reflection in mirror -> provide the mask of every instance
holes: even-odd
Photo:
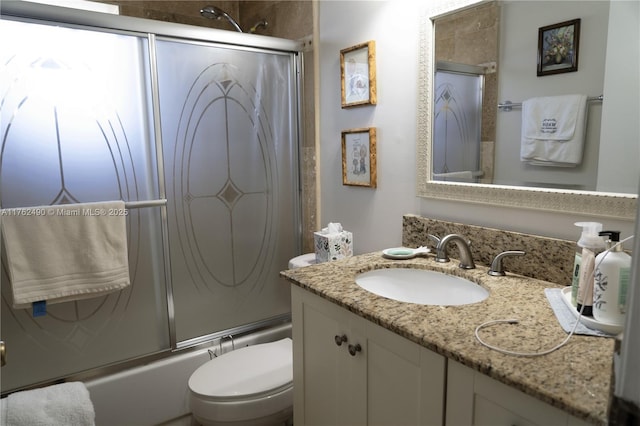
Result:
[[[481,141],[481,133],[484,77],[485,71],[484,67],[477,67],[462,64],[438,61],[436,67],[434,82],[434,122],[432,154],[433,162],[433,179],[446,181],[477,182],[479,178],[483,177],[483,173],[480,169]]]
[[[467,7],[470,1],[447,2],[448,10],[429,10],[425,12],[421,34],[419,121],[418,126],[418,195],[431,197],[630,218],[634,216],[640,171],[639,120],[620,120],[640,113],[638,75],[638,29],[633,17],[638,15],[638,3],[632,2],[586,1],[557,2],[547,1],[484,1]],[[528,112],[533,99],[554,100],[574,94],[591,100],[578,105],[585,111],[574,130],[576,138],[564,141],[581,141],[573,152],[580,157],[578,162],[534,161],[524,158],[522,127],[524,110]],[[538,28],[574,19],[581,19],[578,71],[537,77]],[[472,76],[474,72],[479,83],[472,87],[471,103],[460,100],[461,87],[457,84],[441,82],[441,74],[452,74],[455,78]],[[507,101],[514,102],[514,108],[497,108]],[[478,123],[473,118],[478,108],[482,112]],[[573,147],[565,142],[556,142],[552,146]],[[558,110],[562,113],[571,110],[563,106]],[[599,95],[604,95],[604,102],[598,102]],[[620,61],[627,66],[616,65]]]
[[[455,180],[447,176],[457,176],[457,181],[468,182],[493,183],[493,151],[496,131],[495,124],[497,93],[498,30],[500,8],[494,0],[439,17],[434,20],[434,58],[436,65],[434,76],[434,93],[433,180]],[[463,141],[462,149],[457,152],[450,152],[446,159],[445,167],[451,164],[458,168],[449,169],[447,174],[441,173],[442,163],[436,154],[441,145],[452,145],[448,140],[458,135]],[[459,117],[454,128],[440,118],[445,113]],[[455,93],[468,93],[466,100],[459,102]],[[465,92],[461,92],[461,88],[468,88]]]

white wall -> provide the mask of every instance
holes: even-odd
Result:
[[[612,191],[619,187],[616,182],[621,180],[631,185],[638,180],[638,171],[629,165],[640,165],[640,141],[636,138],[640,131],[640,112],[637,101],[640,90],[640,61],[637,54],[634,61],[629,61],[628,51],[640,52],[640,4],[636,1],[615,1],[611,3],[610,18],[610,30],[608,42],[606,67],[616,69],[623,74],[620,80],[605,79],[605,92],[611,97],[615,97],[616,101],[610,108],[607,103],[603,109],[603,131],[602,136],[611,148],[600,153],[600,161],[604,164],[615,164],[618,172],[606,174],[599,170],[598,184],[601,190]],[[615,395],[640,407],[640,333],[626,331],[621,350],[621,357],[616,375]],[[627,330],[640,328],[640,288],[637,284],[640,280],[640,256],[634,256],[632,269],[631,283],[636,283],[629,289],[626,324]],[[634,240],[633,253],[640,253],[640,235]],[[635,234],[640,233],[640,210],[638,212]],[[625,39],[626,43],[615,43],[615,39]]]
[[[509,1],[501,6],[498,100],[502,102],[509,100],[515,103],[538,96],[581,94],[589,96],[600,96],[603,92],[605,50],[607,42],[607,30],[609,10],[609,3],[604,1],[554,1],[551,7],[549,2]],[[497,132],[496,136],[494,177],[496,183],[507,185],[548,186],[555,182],[564,182],[566,188],[581,190],[596,190],[602,102],[588,102],[587,126],[582,163],[574,168],[528,166],[520,161],[521,109],[516,107],[512,112],[498,111],[496,120]],[[538,28],[577,18],[581,19],[579,46],[578,71],[538,77],[536,70],[537,66]]]
[[[357,254],[401,244],[402,214],[417,212],[415,173],[416,107],[417,94],[415,83],[417,79],[418,25],[415,2],[357,1],[322,1],[318,4],[319,38],[317,45],[319,56],[319,118],[320,196],[320,222],[324,227],[329,222],[339,222],[354,235],[354,249]],[[341,109],[340,68],[339,50],[373,39],[376,43],[377,105]],[[376,189],[342,185],[341,131],[361,127],[377,127],[377,177],[378,185]]]
[[[416,128],[419,8],[419,2],[405,1],[321,1],[317,4],[318,36],[318,88],[319,100],[318,143],[320,183],[320,223],[339,222],[354,234],[354,250],[357,255],[401,244],[401,218],[403,214],[411,213],[433,218],[572,240],[579,237],[579,229],[572,224],[577,221],[594,220],[602,222],[605,228],[620,230],[625,237],[633,233],[633,221],[612,220],[587,216],[544,212],[495,206],[417,198],[415,179]],[[378,105],[341,110],[339,50],[369,40],[376,40]],[[378,136],[378,189],[342,186],[340,135],[343,129],[377,126]]]
[[[640,50],[640,3],[636,1],[612,1],[609,16],[609,35],[607,39],[607,50],[604,86],[605,98],[602,114],[602,130],[601,139],[607,143],[607,149],[600,151],[598,178],[598,191],[634,193],[638,187],[634,184],[638,181],[638,164],[640,164],[640,142],[637,137],[640,132],[640,108],[638,104],[638,95],[640,91]],[[637,54],[630,55],[630,51]]]

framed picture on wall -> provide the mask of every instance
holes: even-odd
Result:
[[[578,61],[580,26],[580,18],[555,24],[539,28],[538,41],[537,75],[542,76],[570,72],[574,72],[578,70]]]
[[[342,161],[343,185],[349,185],[376,188],[377,182],[376,139],[376,128],[360,128],[342,131]]]
[[[369,41],[348,48],[342,49],[340,53],[341,81],[341,103],[343,108],[366,105],[375,105],[377,101],[376,96],[376,76],[375,53],[375,41]]]

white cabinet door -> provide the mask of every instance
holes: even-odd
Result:
[[[368,321],[336,305],[292,285],[292,306],[294,357],[294,425],[441,425],[443,421],[446,364],[444,358],[406,339]]]
[[[577,425],[587,425],[581,420],[576,418],[561,410],[467,367],[459,363],[450,360],[448,364],[447,383],[446,426],[470,425],[479,426],[511,426],[516,425],[520,426]]]
[[[355,345],[360,338],[352,333],[349,327],[349,317],[344,309],[323,300],[296,287],[292,287],[292,309],[294,360],[294,425],[354,425],[366,423],[365,413],[366,396],[363,391],[366,385],[366,363],[361,353],[355,352],[355,356],[351,356],[348,351],[349,345]]]
[[[363,351],[367,358],[367,424],[384,426],[391,425],[443,425],[446,362],[443,357],[383,328],[358,317],[355,325],[359,327],[361,322],[366,322],[367,332],[362,334],[367,335],[366,346]]]

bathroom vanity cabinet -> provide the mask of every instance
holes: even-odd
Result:
[[[312,293],[292,285],[293,352],[294,362],[294,425],[357,425],[430,425],[443,423],[444,407],[446,362],[445,358]]]
[[[466,425],[486,425],[503,426],[516,425],[525,426],[544,425],[586,426],[587,423],[559,409],[510,387],[457,362],[449,360],[447,364],[447,384],[446,417],[445,425],[449,426]]]
[[[588,424],[564,411],[425,348],[312,293],[294,285],[292,289],[292,303],[294,374],[294,425],[443,425],[519,425],[523,426],[546,425],[584,426]]]
[[[359,424],[500,425],[577,425],[581,424],[606,425],[615,339],[574,335],[565,347],[539,357],[522,357],[507,355],[482,345],[475,336],[477,326],[493,319],[518,318],[518,325],[497,326],[484,331],[483,337],[490,343],[506,349],[530,352],[555,345],[567,337],[547,300],[546,289],[563,287],[553,283],[512,274],[502,277],[489,276],[487,267],[477,263],[476,269],[461,271],[456,262],[440,264],[427,257],[400,260],[384,259],[379,251],[281,272],[291,288],[294,356],[294,419],[296,425],[318,424],[349,425]],[[379,296],[360,287],[354,278],[365,270],[395,268],[427,269],[466,278],[481,284],[491,295],[481,302],[460,306],[426,305],[400,302]]]

